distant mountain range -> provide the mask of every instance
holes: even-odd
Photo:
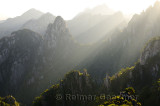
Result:
[[[69,27],[71,33],[79,43],[94,43],[98,41],[110,32],[116,28],[120,28],[123,29],[127,24],[127,20],[126,20],[121,12],[114,12],[107,7],[108,6],[103,5],[95,7],[91,10],[87,10],[79,14],[74,18],[71,20],[67,22],[68,27]]]
[[[118,12],[111,14],[113,12],[108,12],[108,15],[103,15],[93,14],[91,9],[88,13],[82,13],[70,21],[66,21],[60,16],[54,16],[49,13],[43,13],[37,10],[32,9],[20,16],[7,20],[0,24],[0,35],[1,37],[0,42],[0,96],[14,95],[17,101],[30,106],[33,99],[46,89],[61,80],[65,74],[71,70],[77,69],[82,70],[85,68],[89,71],[83,73],[77,72],[69,73],[60,84],[65,84],[62,86],[54,86],[51,93],[56,94],[54,90],[58,91],[60,90],[71,93],[75,92],[82,93],[89,93],[94,87],[98,89],[100,85],[104,83],[103,80],[106,77],[108,83],[105,83],[106,88],[102,86],[102,90],[110,91],[116,93],[126,87],[133,86],[138,91],[147,85],[141,86],[146,79],[144,77],[153,77],[149,75],[143,70],[150,70],[148,72],[154,75],[157,75],[156,79],[150,81],[157,81],[159,77],[159,74],[154,74],[157,72],[157,68],[156,64],[159,64],[158,60],[154,56],[158,55],[159,51],[159,38],[150,41],[152,43],[147,43],[150,38],[160,36],[160,11],[160,2],[156,2],[154,5],[139,15],[134,15],[131,20],[127,23],[122,13]],[[45,92],[40,99],[44,106],[47,104],[45,97],[52,98],[53,95],[48,97],[48,91]],[[117,73],[121,68],[130,67],[134,65],[140,57],[140,62],[136,63],[136,67],[128,68],[122,71],[122,76],[121,72]],[[138,71],[138,75],[130,75],[130,71],[136,74]],[[124,78],[129,79],[128,82],[122,81]],[[138,81],[142,76],[142,82],[138,83]],[[65,89],[58,87],[64,87],[69,91],[65,91]],[[150,67],[147,69],[148,65],[147,66],[148,61]],[[141,72],[145,75],[140,76]],[[119,84],[117,88],[114,85]],[[154,63],[152,66],[152,58]],[[138,88],[135,84],[139,85]],[[126,73],[128,74],[122,77]]]
[[[120,12],[116,13],[105,5],[101,5],[91,9],[89,9],[77,15],[74,19],[67,21],[67,25],[70,30],[71,35],[80,43],[95,43],[108,33],[118,27],[119,28],[123,29],[126,26],[127,22],[123,15]],[[13,18],[8,19],[0,23],[0,33],[1,33],[0,37],[7,36],[8,36],[14,31],[16,31],[20,29],[29,29],[34,31],[42,35],[44,35],[46,30],[49,23],[53,23],[55,18],[55,16],[49,13],[43,13],[35,9],[31,9],[29,10],[20,16]],[[99,36],[96,35],[99,34]],[[118,17],[120,18],[115,18]]]
[[[122,30],[116,30],[111,33],[110,34],[108,39],[99,45],[96,51],[98,51],[97,55],[93,56],[96,58],[91,57],[92,59],[93,60],[88,60],[91,58],[89,58],[82,63],[80,67],[87,68],[89,73],[92,73],[95,77],[99,76],[99,80],[107,71],[108,75],[110,73],[111,75],[118,70],[125,67],[131,66],[137,61],[140,56],[141,52],[143,49],[146,42],[153,37],[159,36],[160,32],[159,31],[160,26],[159,25],[160,21],[159,19],[160,13],[158,12],[160,9],[160,4],[158,1],[154,6],[149,8],[144,12],[139,15],[134,15],[132,19],[129,22],[127,27]],[[105,40],[105,37],[102,39]],[[98,73],[97,71],[98,69]]]
[[[39,34],[44,35],[47,28],[48,24],[53,23],[55,19],[55,15],[54,17],[53,15],[49,13],[46,13],[44,14],[40,17],[38,19],[34,19],[30,20],[23,24],[24,25],[20,28],[23,29],[29,29],[39,33]]]
[[[1,37],[10,35],[13,31],[16,31],[20,29],[20,28],[25,22],[30,20],[33,19],[39,18],[43,13],[39,11],[34,9],[31,9],[29,10],[20,16],[18,16],[14,18],[10,18],[6,20],[2,23],[0,25],[0,32],[1,36],[0,34]]]

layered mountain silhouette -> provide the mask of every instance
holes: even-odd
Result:
[[[6,36],[10,35],[13,31],[17,31],[25,22],[30,20],[31,19],[35,19],[40,17],[43,13],[39,11],[34,9],[31,9],[29,10],[20,16],[18,16],[14,18],[10,18],[6,20],[2,23],[0,25],[0,35],[1,33],[0,37]]]
[[[55,15],[54,17],[53,15],[49,13],[46,13],[44,14],[40,17],[37,19],[32,19],[23,24],[24,25],[20,28],[23,29],[29,29],[42,35],[44,35],[47,28],[48,24],[53,23],[55,19]]]
[[[85,66],[88,70],[88,72],[92,73],[97,76],[99,73],[99,77],[103,76],[106,72],[111,74],[122,68],[129,66],[132,66],[137,60],[140,56],[141,52],[143,49],[146,42],[153,37],[159,36],[159,27],[160,27],[158,23],[159,23],[159,19],[158,17],[160,16],[158,11],[160,10],[159,7],[159,2],[156,2],[153,7],[148,8],[147,10],[143,12],[139,15],[134,15],[130,22],[129,22],[127,27],[122,31],[120,30],[116,30],[113,32],[112,32],[110,36],[104,43],[100,44],[99,49],[97,49],[99,52],[95,59],[90,62],[85,61],[84,63],[88,65],[89,66]],[[104,36],[103,41],[105,38]],[[91,70],[92,72],[89,71]],[[98,69],[98,73],[97,71]]]
[[[71,33],[75,38],[78,42],[83,43],[94,43],[98,41],[103,37],[116,28],[121,28],[122,30],[127,23],[127,22],[122,13],[120,12],[114,12],[107,7],[108,6],[102,5],[89,10],[87,10],[83,12],[78,15],[73,19],[67,22],[67,24],[69,28]]]
[[[121,12],[114,13],[109,10],[105,14],[101,13],[102,9],[98,7],[92,10],[89,10],[76,16],[73,20],[66,21],[60,16],[56,17],[49,13],[43,13],[37,10],[32,9],[20,16],[10,19],[5,20],[4,22],[0,23],[0,35],[1,37],[0,42],[0,96],[4,97],[8,95],[13,95],[17,101],[27,105],[31,105],[32,100],[42,92],[54,84],[61,79],[65,80],[61,81],[59,86],[57,85],[53,87],[48,91],[44,92],[39,99],[35,99],[36,103],[41,103],[42,106],[49,105],[54,105],[55,101],[58,105],[66,104],[71,105],[80,104],[85,106],[87,102],[79,103],[81,102],[69,102],[63,101],[57,102],[54,97],[57,93],[69,93],[100,94],[98,93],[105,91],[105,93],[116,93],[132,85],[138,92],[149,84],[148,89],[152,88],[153,81],[158,81],[159,75],[159,64],[158,60],[159,48],[159,38],[155,38],[148,43],[147,43],[150,38],[159,36],[160,20],[160,3],[157,2],[139,15],[134,15],[127,25]],[[85,68],[88,70],[88,74],[85,70],[83,73],[79,72],[72,72],[66,75],[64,79],[63,76],[72,69],[77,69],[81,70]],[[121,69],[121,68],[129,67],[131,68],[123,69],[118,74],[117,72]],[[140,61],[134,67],[134,63],[138,61],[140,57]],[[140,100],[144,104],[146,99]],[[51,103],[48,100],[53,99]],[[153,91],[150,91],[150,96]],[[94,106],[94,103],[89,105]],[[85,44],[87,43],[94,43],[92,44]],[[115,86],[119,84],[117,88]],[[98,92],[99,88],[100,92]]]

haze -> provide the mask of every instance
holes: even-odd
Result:
[[[5,18],[18,16],[20,15],[31,8],[34,8],[39,10],[43,12],[49,12],[55,15],[61,15],[64,19],[68,20],[71,19],[80,12],[87,8],[92,8],[96,6],[96,5],[105,4],[112,9],[116,11],[121,11],[125,14],[130,14],[139,13],[144,10],[149,6],[153,4],[156,0],[33,0],[3,0],[2,2],[1,0],[0,13],[0,20],[7,19]]]

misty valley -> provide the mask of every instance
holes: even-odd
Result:
[[[87,9],[80,13],[70,20],[66,20],[61,16],[56,16],[48,12],[42,12],[33,8],[27,11],[21,15],[13,18],[9,18],[0,22],[0,106],[159,106],[160,104],[160,2],[156,1],[154,4],[139,14],[135,14],[130,18],[121,12],[112,10],[105,5],[100,5],[91,9]]]

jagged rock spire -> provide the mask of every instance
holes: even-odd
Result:
[[[54,23],[53,24],[49,24],[45,35],[44,38],[45,41],[49,48],[51,47],[55,47],[53,46],[57,45],[57,43],[70,41],[68,40],[71,38],[68,28],[66,27],[66,23],[61,16],[57,16],[55,19]],[[63,41],[66,40],[68,41]]]
[[[57,16],[53,24],[53,27],[55,30],[63,32],[66,31],[66,23],[61,16]]]
[[[141,65],[145,65],[146,61],[150,58],[157,55],[160,51],[160,37],[154,37],[156,38],[152,38],[150,41],[149,43],[148,41],[148,43],[144,49],[141,55],[140,59],[140,63]]]
[[[104,81],[104,84],[106,88],[109,88],[110,84],[110,79],[108,74],[107,73]]]

